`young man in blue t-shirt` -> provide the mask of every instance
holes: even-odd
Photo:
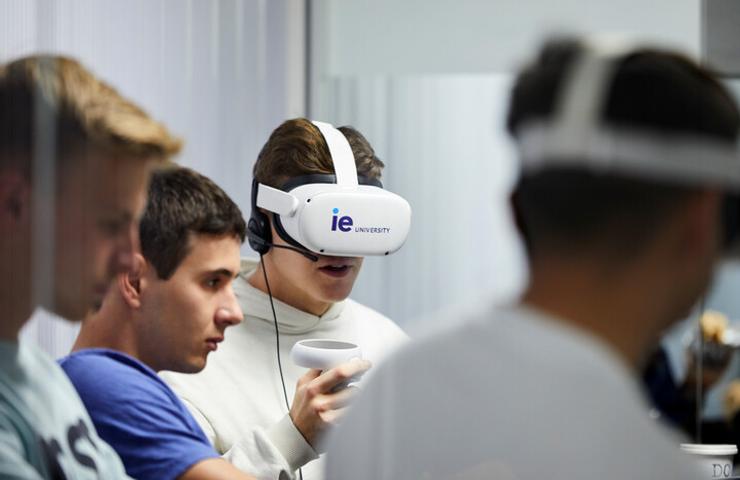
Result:
[[[205,368],[207,354],[216,350],[226,328],[241,321],[242,313],[230,285],[240,266],[239,250],[245,236],[245,224],[239,208],[220,188],[204,176],[186,168],[171,168],[154,173],[150,184],[148,202],[140,226],[140,253],[134,253],[132,270],[118,275],[106,295],[99,310],[85,320],[72,354],[59,361],[79,393],[99,433],[119,454],[129,475],[138,479],[244,479],[251,478],[220,458],[184,405],[155,372],[165,369],[193,373]]]

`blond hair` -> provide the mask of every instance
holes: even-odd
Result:
[[[180,151],[181,141],[169,133],[165,126],[149,117],[142,109],[123,97],[113,88],[97,78],[77,61],[63,56],[37,55],[16,60],[0,67],[0,166],[13,157],[27,164],[34,151],[38,135],[44,127],[53,132],[56,159],[63,160],[75,152],[87,148],[98,148],[110,153],[133,157],[166,160]]]

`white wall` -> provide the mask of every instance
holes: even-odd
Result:
[[[515,178],[512,151],[502,125],[510,81],[509,75],[491,74],[472,77],[458,75],[432,76],[368,77],[336,80],[331,86],[334,96],[329,113],[319,117],[329,118],[337,124],[354,124],[365,134],[386,166],[383,175],[384,187],[407,198],[413,208],[411,231],[404,247],[390,257],[367,257],[352,297],[378,309],[408,329],[427,329],[430,323],[429,315],[453,303],[476,300],[479,296],[493,293],[499,299],[514,298],[524,281],[524,259],[510,223],[506,196]]]
[[[442,73],[475,73],[508,72],[536,47],[544,34],[561,31],[598,32],[609,31],[640,35],[679,46],[695,52],[699,52],[700,0],[623,0],[617,1],[597,0],[313,0],[314,42],[322,50],[315,55],[322,57],[321,75],[342,76],[377,74]]]
[[[271,130],[287,117],[302,115],[304,110],[304,1],[298,0],[3,0],[0,4],[0,62],[32,52],[58,52],[74,56],[186,140],[180,163],[197,169],[221,185],[248,215],[252,164],[259,149]],[[23,336],[37,342],[55,356],[67,353],[77,328],[43,316],[27,326]]]

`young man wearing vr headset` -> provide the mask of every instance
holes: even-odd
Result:
[[[399,249],[408,231],[410,212],[407,202],[377,186],[383,166],[364,137],[351,127],[336,128],[300,118],[284,122],[271,135],[254,165],[253,202],[248,234],[251,246],[261,255],[262,262],[244,259],[235,287],[246,320],[230,334],[204,371],[193,376],[164,373],[163,377],[184,400],[218,450],[237,466],[262,464],[262,469],[249,470],[259,478],[286,478],[305,465],[298,474],[307,479],[322,478],[322,460],[314,461],[321,451],[321,438],[338,419],[354,393],[354,386],[337,391],[335,387],[370,368],[367,360],[376,362],[407,337],[388,318],[347,298],[364,261],[358,254],[384,254]],[[288,355],[295,342],[311,338],[345,340],[360,345],[364,360],[353,360],[323,372],[297,367]],[[397,216],[387,215],[386,210],[398,212]]]
[[[685,318],[709,284],[715,264],[734,238],[735,216],[723,224],[723,212],[732,212],[731,196],[740,190],[740,160],[737,145],[740,116],[731,95],[713,76],[693,61],[669,51],[569,40],[548,43],[536,60],[519,74],[513,90],[507,124],[517,143],[523,171],[513,194],[513,207],[530,255],[530,281],[519,304],[506,307],[484,306],[465,323],[399,352],[376,371],[329,445],[327,477],[339,479],[419,478],[502,479],[707,479],[679,449],[680,438],[652,419],[638,380],[640,367],[663,331],[678,319]]]
[[[129,475],[140,480],[252,479],[219,456],[185,406],[155,372],[165,369],[192,374],[203,369],[209,354],[217,349],[226,329],[241,322],[242,314],[231,284],[239,269],[239,248],[246,234],[246,225],[239,209],[224,191],[207,178],[189,169],[174,167],[155,172],[150,182],[148,201],[140,226],[140,252],[135,252],[130,271],[118,274],[106,295],[99,310],[85,319],[72,353],[59,361],[88,410],[98,432],[119,454]]]
[[[133,236],[145,199],[146,186],[151,167],[177,154],[181,143],[160,124],[73,59],[60,56],[41,55],[22,58],[0,66],[0,288],[3,319],[0,328],[0,479],[128,479],[116,453],[99,437],[73,386],[51,358],[29,342],[19,342],[19,332],[37,307],[43,307],[72,321],[77,321],[102,298],[114,274],[129,267],[133,251]]]

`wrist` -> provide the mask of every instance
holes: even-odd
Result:
[[[266,431],[267,436],[280,452],[293,472],[312,460],[318,458],[318,454],[300,432],[289,415],[285,415],[281,420]]]

